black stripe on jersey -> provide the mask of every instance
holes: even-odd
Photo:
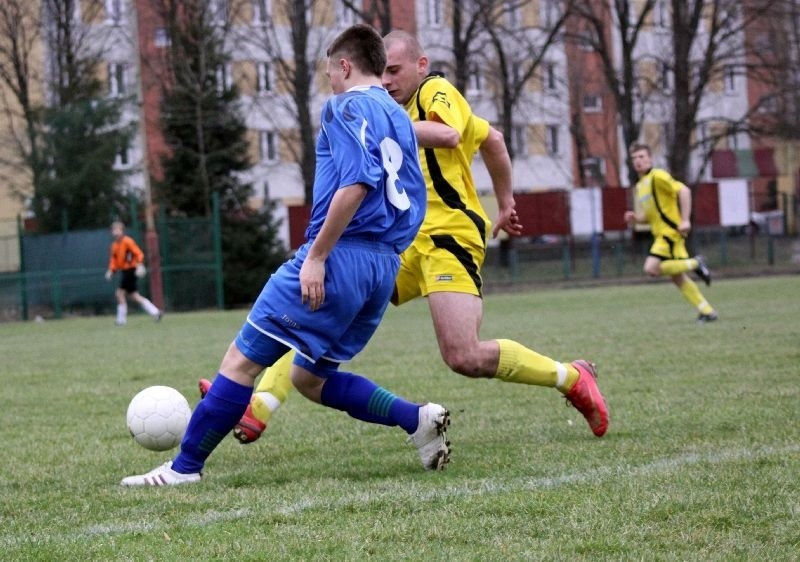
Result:
[[[657,178],[654,176],[651,183],[651,193],[657,210],[665,224],[677,231],[678,227],[663,211],[658,201],[656,183]]]
[[[431,235],[431,239],[436,247],[447,251],[454,255],[465,269],[470,276],[474,283],[478,292],[479,296],[482,296],[482,280],[477,265],[468,251],[459,245],[451,235]]]
[[[457,190],[447,181],[442,172],[435,154],[435,148],[423,148],[428,171],[435,191],[442,201],[450,208],[460,210],[474,223],[481,239],[482,243],[486,245],[486,224],[482,217],[473,211],[467,208],[465,203],[460,199]],[[416,102],[418,114],[418,119],[422,121],[426,120],[424,109],[420,102],[420,94],[422,86],[430,79],[436,77],[436,75],[430,75],[419,85],[416,96]]]

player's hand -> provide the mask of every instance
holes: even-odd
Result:
[[[110,269],[105,272],[105,279],[108,281],[110,281],[113,275],[113,273]]]
[[[492,237],[495,239],[501,230],[512,236],[518,236],[522,234],[523,225],[519,222],[519,218],[516,211],[513,206],[499,210],[492,232]]]
[[[147,271],[145,266],[141,263],[140,263],[136,266],[135,271],[135,275],[140,278],[142,278],[146,275]]]
[[[301,267],[299,276],[301,288],[301,303],[308,303],[310,311],[315,311],[323,304],[325,297],[324,279],[325,277],[325,260],[316,260],[307,258]]]
[[[678,230],[680,234],[684,237],[686,237],[689,233],[691,229],[691,225],[690,221],[686,220],[687,221],[681,221],[678,226]]]
[[[636,216],[634,211],[626,211],[624,214],[624,221],[629,225],[633,225],[636,221]]]

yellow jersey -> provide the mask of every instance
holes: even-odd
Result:
[[[459,132],[462,141],[456,148],[420,148],[420,162],[427,188],[427,212],[418,236],[426,235],[434,237],[438,234],[446,234],[455,238],[462,244],[484,248],[492,225],[479,201],[471,170],[472,160],[480,145],[487,138],[489,131],[489,122],[473,114],[468,102],[454,86],[443,77],[433,74],[424,80],[405,107],[412,121],[432,120],[442,122]]]
[[[636,185],[636,205],[644,214],[654,237],[665,236],[674,239],[683,238],[677,229],[681,219],[681,214],[679,204],[678,193],[684,184],[674,179],[665,169],[651,168],[646,174],[639,179]]]

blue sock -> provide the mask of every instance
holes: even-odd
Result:
[[[207,458],[213,450],[234,427],[244,413],[250,401],[253,389],[233,381],[218,373],[208,393],[196,406],[181,444],[181,451],[173,461],[172,469],[180,473],[197,473],[202,469]]]
[[[418,413],[420,406],[400,398],[366,378],[355,374],[344,372],[335,372],[327,375],[321,394],[321,403],[325,406],[344,411],[354,418],[371,423],[393,426],[398,425],[410,434],[417,430],[418,422]]]

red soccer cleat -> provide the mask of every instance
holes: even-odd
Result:
[[[234,437],[242,444],[248,444],[257,440],[265,430],[267,426],[253,415],[251,406],[248,404],[247,408],[244,414],[233,430]]]
[[[593,364],[584,360],[577,360],[571,363],[579,371],[579,379],[566,395],[566,399],[585,417],[596,437],[602,437],[607,430],[609,423],[608,410],[604,399],[596,383],[596,370]]]
[[[212,385],[211,381],[203,378],[198,381],[198,385],[201,399],[204,398],[209,391]]]
[[[242,444],[249,444],[259,439],[261,435],[266,429],[267,425],[259,420],[253,415],[251,406],[248,404],[245,412],[242,417],[233,430],[234,437]],[[201,395],[201,399],[204,398],[211,388],[212,384],[208,379],[200,379],[198,385]]]

